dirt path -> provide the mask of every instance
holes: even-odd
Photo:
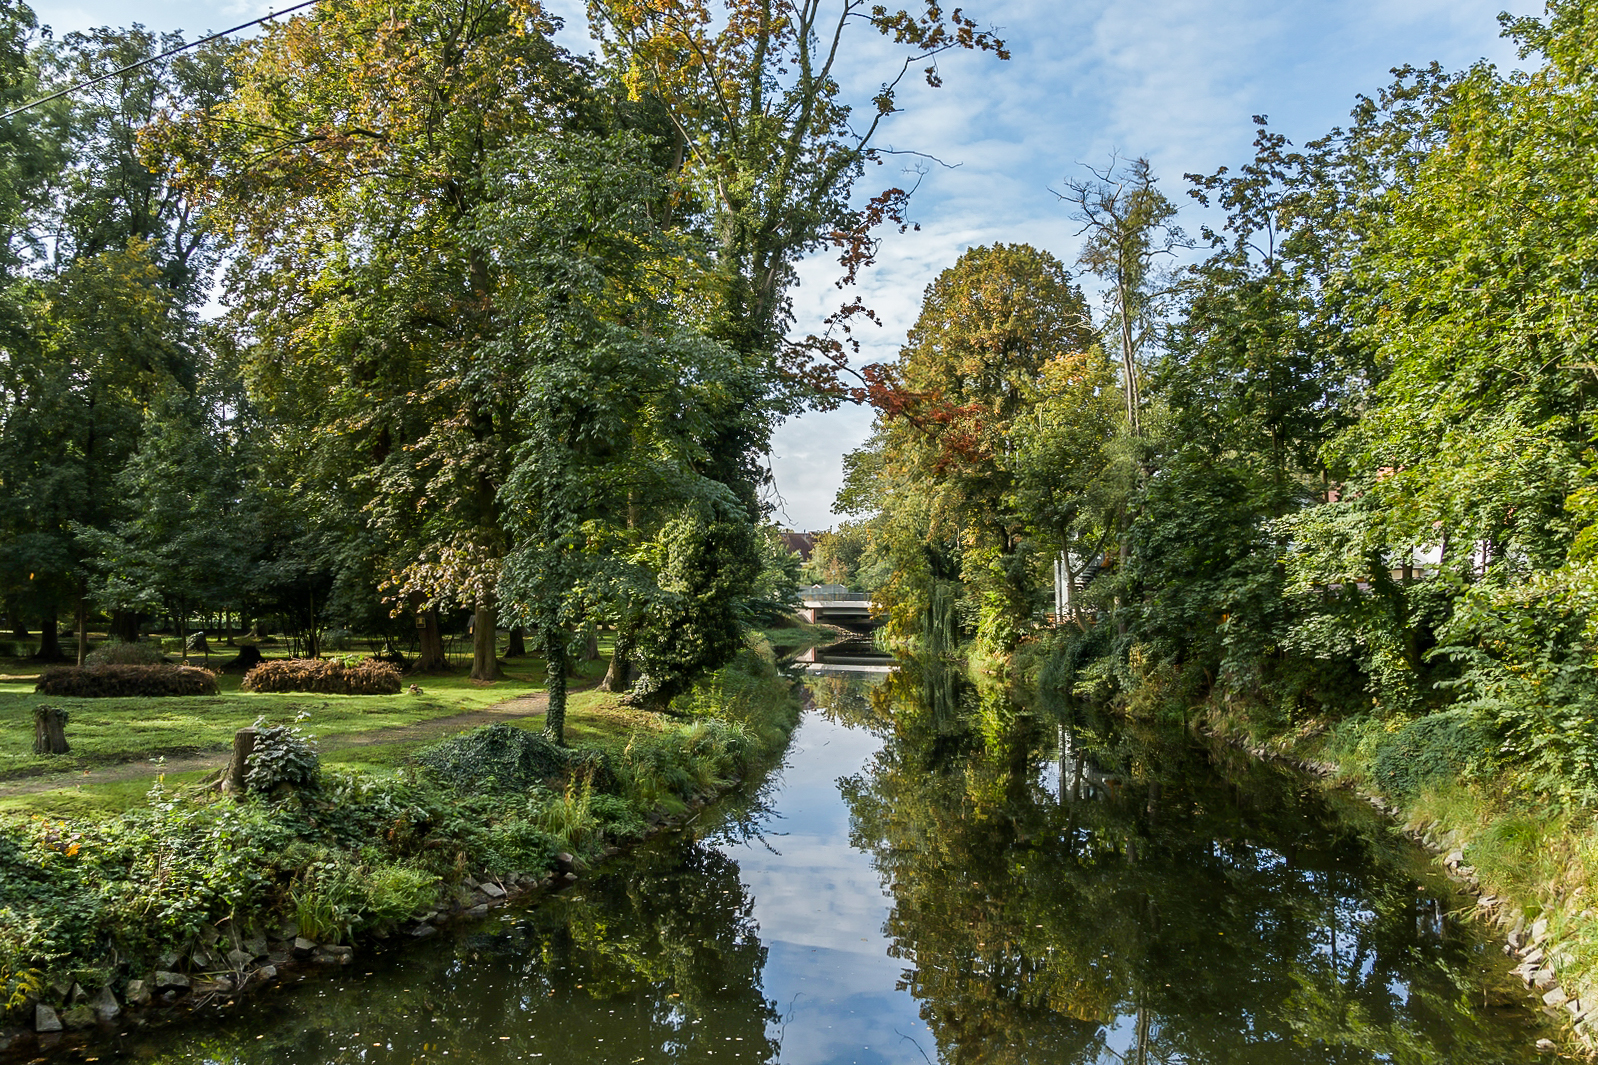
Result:
[[[483,725],[541,715],[547,707],[547,692],[538,692],[512,698],[482,709],[400,726],[318,738],[317,749],[324,754],[346,749],[393,743],[434,740]],[[132,761],[74,773],[61,773],[0,783],[0,797],[32,794],[76,786],[111,784],[152,777],[159,773],[176,774],[224,767],[230,758],[226,748],[209,753],[167,759],[162,765],[149,760]]]

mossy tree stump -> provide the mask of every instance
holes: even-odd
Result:
[[[41,705],[35,708],[35,730],[34,753],[41,755],[62,755],[69,752],[69,746],[64,732],[68,717],[67,711],[57,707],[46,705]]]
[[[246,774],[249,768],[249,760],[256,746],[257,732],[252,726],[237,730],[234,737],[232,754],[221,783],[222,792],[241,797],[247,792]]]

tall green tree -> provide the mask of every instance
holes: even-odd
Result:
[[[1046,373],[1051,362],[1084,353],[1093,346],[1093,330],[1083,295],[1058,259],[1028,245],[998,245],[971,249],[927,286],[920,315],[895,363],[872,370],[873,399],[878,411],[878,503],[888,524],[900,526],[894,576],[882,593],[900,636],[912,635],[937,586],[933,570],[948,567],[927,552],[952,556],[974,602],[980,639],[997,650],[1014,645],[1019,625],[1032,614],[1036,544],[1027,538],[1027,521],[1014,510],[1018,445],[1026,452],[1040,392],[1069,387],[1069,372]],[[1032,465],[1027,478],[1048,476]]]
[[[1087,166],[1089,178],[1070,180],[1060,198],[1073,205],[1072,217],[1082,225],[1077,235],[1084,238],[1078,264],[1107,284],[1107,346],[1119,353],[1127,426],[1134,437],[1142,436],[1142,380],[1146,364],[1157,345],[1170,295],[1169,259],[1177,250],[1191,245],[1175,220],[1178,208],[1160,190],[1149,160],[1140,157],[1124,164],[1118,159],[1102,170]]]
[[[76,598],[81,623],[88,584],[76,532],[84,528],[104,529],[125,513],[118,477],[137,452],[148,406],[164,393],[192,389],[194,360],[178,324],[173,298],[145,244],[135,241],[124,250],[109,251],[75,263],[41,289],[41,299],[31,307],[37,340],[7,352],[7,406],[0,427],[0,514],[7,536],[0,543],[0,569],[19,581],[24,572],[45,633],[40,657],[59,658],[56,615],[60,606]]]
[[[496,262],[476,232],[497,188],[488,180],[494,155],[534,132],[579,131],[588,123],[587,79],[549,39],[555,27],[540,5],[522,0],[477,0],[454,8],[365,2],[328,7],[283,23],[244,47],[237,62],[238,89],[229,99],[168,125],[162,146],[236,243],[230,290],[237,327],[252,339],[247,376],[264,415],[315,442],[300,472],[307,481],[338,486],[386,547],[390,595],[419,610],[458,602],[475,609],[473,678],[496,678],[497,584],[507,544],[498,501],[517,443],[516,408],[521,369],[498,342],[503,329]]]
[[[843,393],[836,375],[847,354],[836,338],[789,343],[790,291],[799,259],[830,245],[839,251],[847,280],[874,254],[876,226],[903,220],[904,191],[890,188],[859,205],[853,193],[867,166],[884,158],[876,141],[898,103],[904,80],[919,71],[929,85],[941,85],[935,58],[954,49],[986,51],[1007,59],[1004,43],[959,10],[947,12],[931,1],[915,11],[850,0],[831,6],[813,0],[592,0],[588,6],[591,30],[630,96],[660,108],[672,136],[672,169],[681,188],[670,209],[704,227],[713,257],[705,307],[711,335],[739,353],[750,369],[739,405],[744,417],[728,420],[712,453],[713,474],[739,494],[754,515],[771,430],[779,417],[796,413],[806,401]],[[858,116],[845,98],[849,50],[864,34],[888,37],[898,48],[866,113]],[[841,330],[861,308],[857,302],[834,322]]]
[[[48,219],[55,261],[60,264],[124,248],[131,239],[148,243],[148,256],[160,268],[162,281],[176,295],[179,314],[195,315],[207,298],[211,277],[220,260],[220,247],[198,204],[168,168],[153,164],[140,139],[165,115],[216,106],[233,90],[228,60],[234,44],[226,40],[215,41],[163,58],[157,57],[184,44],[182,33],[157,34],[136,24],[129,28],[102,28],[69,34],[40,50],[45,88],[65,87],[103,77],[123,68],[135,67],[76,90],[54,105],[64,150],[63,164],[51,180],[53,203]]]
[[[702,672],[723,665],[738,646],[738,599],[754,580],[742,558],[754,554],[753,526],[729,488],[704,473],[716,434],[735,409],[745,370],[738,357],[688,324],[683,294],[659,279],[672,276],[694,249],[651,217],[664,186],[647,140],[622,130],[608,135],[530,136],[502,156],[494,180],[503,186],[494,208],[483,213],[479,235],[494,260],[504,321],[502,358],[521,369],[517,443],[502,499],[510,548],[500,589],[516,620],[531,626],[547,660],[550,695],[547,730],[562,742],[567,647],[574,628],[603,617],[620,620],[645,669],[644,699],[663,706]]]

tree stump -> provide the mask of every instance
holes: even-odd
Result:
[[[248,763],[255,747],[257,735],[256,728],[247,727],[237,731],[234,737],[232,754],[221,784],[222,792],[242,797],[247,790],[246,776],[249,767]]]
[[[35,708],[35,732],[34,753],[42,755],[61,755],[70,752],[64,731],[68,716],[66,711],[57,707],[41,705]]]
[[[223,673],[246,673],[264,660],[263,657],[255,646],[246,644],[239,648],[238,654],[220,667]]]

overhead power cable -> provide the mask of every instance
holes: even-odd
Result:
[[[320,0],[306,0],[281,11],[274,12],[223,31],[192,41],[94,78],[84,81],[22,105],[0,115],[0,120],[7,119],[42,104],[166,58],[173,55],[251,27],[314,5]]]

